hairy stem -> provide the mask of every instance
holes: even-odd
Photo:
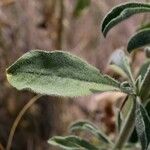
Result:
[[[124,145],[127,141],[132,133],[133,129],[134,129],[135,115],[135,102],[134,102],[132,107],[129,113],[128,114],[128,115],[124,124],[124,126],[123,126],[118,138],[114,147],[113,150],[120,150],[122,149]]]
[[[10,150],[11,148],[12,143],[15,132],[18,125],[23,116],[30,107],[42,96],[40,95],[36,95],[38,96],[34,96],[31,100],[28,100],[30,101],[26,104],[25,105],[19,113],[14,122],[10,131],[10,133],[8,138],[7,147],[6,145],[6,150]]]

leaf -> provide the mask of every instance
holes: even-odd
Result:
[[[119,133],[120,132],[123,120],[123,115],[122,117],[121,109],[120,111],[117,107],[116,111],[116,115],[117,113],[116,118],[116,124],[117,132]]]
[[[130,109],[131,111],[134,105],[134,100],[132,96],[126,96],[125,100],[124,100],[123,104],[122,108],[123,107],[121,111],[123,119],[123,120],[126,119],[130,111]]]
[[[109,30],[124,20],[127,19],[135,14],[146,12],[150,12],[150,5],[148,2],[147,4],[141,3],[124,3],[126,4],[122,4],[118,6],[117,6],[114,8],[107,14],[102,23],[102,31],[104,36],[106,36]]]
[[[133,78],[129,62],[128,58],[125,54],[124,51],[119,49],[120,50],[116,50],[112,55],[110,59],[110,65],[115,65],[120,68],[120,71],[121,69],[132,82]]]
[[[73,14],[75,17],[78,17],[84,9],[88,7],[90,5],[91,1],[92,0],[77,0],[77,1]]]
[[[135,34],[135,35],[131,37],[128,43],[127,49],[129,53],[130,53],[134,50],[138,48],[141,48],[142,47],[150,44],[150,28],[146,28],[148,29],[141,30]]]
[[[150,28],[150,22],[146,23],[145,23],[141,25],[140,26],[137,30],[137,32],[144,29]]]
[[[91,133],[96,136],[99,140],[104,142],[107,143],[111,143],[111,141],[109,141],[109,140],[104,133],[103,133],[96,127],[90,122],[84,121],[79,121],[77,122],[72,124],[70,128],[70,132],[71,130],[72,132],[77,130],[81,130],[82,132],[82,130],[87,131]]]
[[[143,79],[145,74],[146,74],[148,68],[150,64],[150,59],[148,59],[148,61],[147,59],[141,67],[137,75],[137,76],[141,76],[141,79]]]
[[[136,95],[139,95],[141,87],[142,76],[140,75],[139,75],[135,82],[136,91]]]
[[[144,101],[146,101],[150,96],[150,65],[149,65],[143,79],[141,84],[140,95],[141,99]]]
[[[114,51],[111,55],[109,61],[109,68],[111,69],[116,73],[125,78],[127,78],[127,75],[120,64],[122,64],[122,59],[119,57],[124,57],[125,53],[124,55],[123,49],[118,49]]]
[[[89,143],[89,142],[82,139],[76,136],[70,136],[64,137],[56,136],[54,137],[49,140],[48,139],[48,143],[52,145],[57,146],[66,150],[82,150],[80,149],[89,150],[98,150],[98,148],[97,148],[93,145]]]
[[[150,58],[150,47],[145,47],[145,49],[144,50],[147,58]]]
[[[60,51],[50,52],[35,50],[36,51],[31,51],[25,54],[19,59],[11,66],[7,70],[7,78],[10,84],[15,87],[19,90],[27,89],[33,91],[37,93],[49,95],[68,96],[68,97],[81,96],[88,95],[96,92],[113,91],[120,91],[120,83],[109,77],[110,76],[103,75],[94,67],[88,64],[84,61],[77,57],[65,52]]]
[[[136,109],[135,114],[136,112],[135,124],[137,133],[142,146],[142,150],[147,150],[148,148],[148,146],[150,142],[150,120],[146,111],[144,107],[139,100],[138,98],[136,106]]]
[[[120,76],[124,79],[127,79],[127,76],[123,70],[119,67],[113,64],[111,64],[110,66],[109,64],[109,69],[113,71],[115,73]]]

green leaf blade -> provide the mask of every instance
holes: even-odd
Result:
[[[130,54],[133,50],[134,50],[138,48],[141,48],[142,47],[150,44],[150,28],[146,28],[148,29],[141,30],[130,38],[130,40],[129,40],[127,49]]]
[[[143,78],[141,85],[140,96],[143,101],[146,101],[150,96],[150,63],[149,66],[148,65],[147,70]]]
[[[49,95],[66,96],[71,97],[88,95],[97,92],[102,92],[110,90],[111,91],[120,91],[120,83],[111,78],[107,76],[102,75],[98,70],[84,61],[77,57],[68,53],[60,51],[50,52],[35,50],[36,51],[31,51],[25,54],[19,59],[11,66],[7,70],[7,78],[10,84],[15,87],[19,90],[27,89],[37,93]]]
[[[139,71],[137,75],[137,76],[141,76],[142,81],[147,71],[149,66],[150,66],[150,59],[147,59],[144,63],[139,70]]]
[[[140,3],[124,3],[126,4],[122,4],[118,6],[117,6],[108,13],[104,19],[102,23],[102,34],[103,32],[104,36],[106,36],[109,30],[124,20],[127,19],[132,16],[139,13],[150,12],[150,4],[146,3],[148,4]]]
[[[66,150],[82,150],[80,149],[89,150],[98,150],[98,148],[97,148],[93,145],[89,143],[89,142],[82,139],[76,136],[70,136],[64,137],[56,136],[52,138],[47,142],[52,145],[57,146]]]
[[[137,133],[142,146],[142,150],[147,150],[150,142],[150,120],[146,110],[145,110],[144,106],[140,103],[139,99],[137,100],[136,109],[136,113],[135,111],[136,115],[135,124]]]
[[[77,130],[82,131],[87,131],[91,133],[96,136],[99,140],[105,143],[109,143],[110,144],[111,143],[104,133],[103,133],[96,127],[90,122],[86,121],[79,121],[75,123],[73,123],[70,127],[70,131],[74,132],[72,131],[79,131]]]
[[[116,111],[117,115],[116,116],[116,127],[118,134],[120,132],[123,120],[123,118],[121,110],[117,108]]]

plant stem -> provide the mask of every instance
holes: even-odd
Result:
[[[57,50],[59,50],[63,48],[63,35],[64,27],[63,23],[64,17],[64,0],[59,0],[57,1],[58,5],[57,3],[58,7],[59,15],[57,19],[58,19],[57,22],[57,34],[56,45],[55,46]]]
[[[28,100],[30,101],[26,104],[25,105],[19,113],[14,122],[10,131],[10,133],[8,138],[7,147],[6,145],[6,150],[10,150],[11,148],[12,143],[14,135],[14,134],[19,123],[23,116],[30,107],[42,96],[40,95],[36,95],[38,96],[34,96],[31,100]]]
[[[132,133],[133,129],[134,129],[135,115],[135,102],[134,102],[132,107],[130,111],[131,112],[129,112],[123,127],[120,133],[116,143],[114,146],[113,150],[120,150],[122,149],[124,145],[127,141]]]

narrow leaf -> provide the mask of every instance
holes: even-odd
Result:
[[[70,136],[64,137],[56,136],[52,138],[47,142],[52,145],[57,146],[66,150],[82,150],[80,149],[89,150],[98,150],[98,148],[97,148],[93,145],[89,143],[89,142],[82,139],[76,136]]]
[[[123,105],[121,111],[123,119],[127,118],[128,115],[130,111],[130,109],[131,111],[134,106],[134,100],[132,96],[126,96],[125,101],[124,99]]]
[[[141,25],[140,26],[137,30],[137,32],[141,30],[143,30],[149,28],[150,28],[150,22],[146,23],[145,23]]]
[[[104,142],[107,143],[111,143],[104,133],[103,133],[96,127],[91,123],[86,121],[79,121],[71,125],[70,129],[72,132],[77,130],[81,130],[82,132],[82,130],[87,131],[91,133],[96,136],[99,140]]]
[[[146,12],[150,12],[150,4],[146,3],[148,4],[140,3],[124,3],[126,4],[122,4],[118,6],[117,6],[114,8],[107,14],[102,23],[102,31],[105,37],[107,35],[108,31],[116,25],[123,21],[124,20],[134,15],[135,14]]]
[[[122,110],[116,109],[116,115],[117,113],[116,118],[116,124],[117,132],[119,133],[120,132],[123,120],[123,117],[121,111]]]
[[[144,50],[147,58],[150,58],[150,47],[148,46],[147,48],[146,46]]]
[[[141,87],[142,77],[143,76],[139,75],[135,82],[136,92],[137,95],[139,95]]]
[[[77,1],[73,14],[76,18],[77,17],[82,13],[82,11],[90,5],[91,0],[77,0]]]
[[[135,50],[136,49],[150,44],[150,28],[146,28],[148,29],[141,30],[133,36],[131,37],[128,43],[128,45],[127,49],[130,54],[133,50]]]
[[[149,65],[143,79],[141,85],[140,96],[143,101],[146,101],[150,96],[150,65]]]
[[[150,120],[146,110],[145,109],[144,107],[140,102],[138,98],[136,106],[136,109],[135,114],[136,112],[135,124],[137,133],[142,146],[142,150],[147,150],[148,148],[148,146],[150,142]]]
[[[143,79],[147,71],[149,66],[150,66],[150,59],[149,59],[147,60],[146,60],[139,70],[139,71],[137,75],[137,76],[141,76],[141,79]]]
[[[96,92],[113,91],[120,91],[120,83],[109,77],[110,76],[103,75],[95,68],[79,58],[68,53],[60,51],[50,52],[35,50],[36,51],[31,51],[25,54],[19,59],[11,66],[7,70],[7,78],[10,84],[15,87],[19,90],[27,89],[33,91],[37,93],[49,95],[68,96],[68,97],[81,96],[88,95]]]

